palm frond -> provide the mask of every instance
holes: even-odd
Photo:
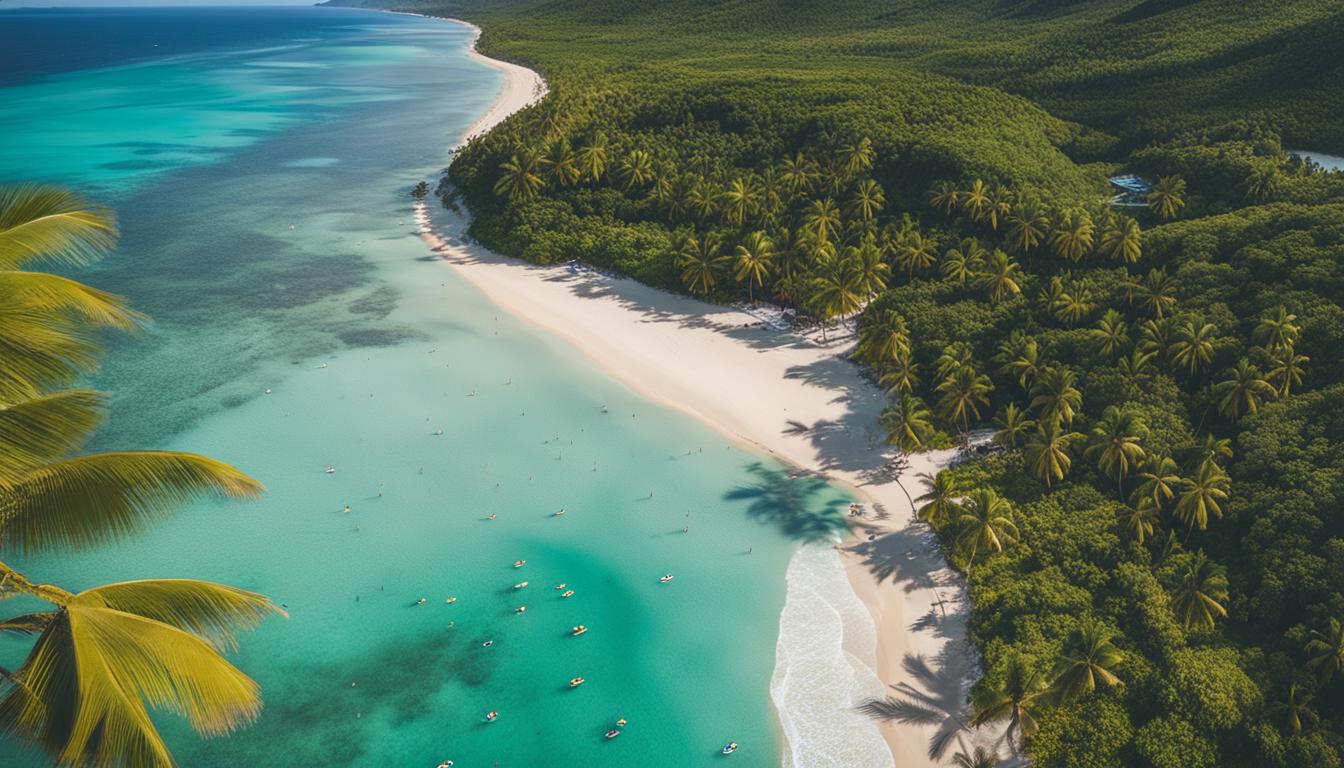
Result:
[[[55,615],[51,612],[39,612],[12,617],[0,620],[0,633],[8,633],[22,635],[28,635],[40,633],[45,629]]]
[[[0,304],[51,313],[63,313],[98,326],[131,331],[148,318],[130,309],[121,297],[96,289],[74,280],[57,275],[38,272],[0,271]]]
[[[22,480],[0,493],[0,545],[25,553],[46,551],[56,547],[86,547],[115,540],[135,531],[199,496],[210,493],[235,498],[255,498],[263,489],[260,483],[225,463],[191,453],[145,451],[94,454],[50,463],[25,475]]]
[[[0,359],[5,362],[0,368],[0,402],[11,402],[37,396],[52,389],[69,385],[79,376],[97,370],[101,348],[94,329],[71,318],[31,309],[0,304]]]
[[[20,184],[0,187],[0,269],[16,269],[38,260],[68,266],[80,266],[94,261],[113,247],[117,237],[116,217],[109,209],[92,205],[70,191],[56,187],[33,184]]]
[[[80,448],[102,418],[104,400],[101,393],[84,389],[74,389],[20,401],[8,406],[0,405],[0,489],[18,482],[23,473],[43,463],[57,460]]]
[[[89,589],[75,596],[74,602],[83,605],[97,605],[152,619],[205,638],[220,649],[235,649],[238,631],[253,628],[269,615],[283,612],[265,596],[233,587],[190,579],[161,579],[121,582]]]

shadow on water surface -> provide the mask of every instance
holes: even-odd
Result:
[[[724,494],[725,501],[750,501],[745,513],[757,520],[775,526],[788,537],[808,543],[828,541],[845,534],[847,527],[843,511],[848,507],[848,500],[833,497],[834,489],[820,476],[810,473],[771,468],[757,461],[746,468],[759,482],[733,489]]]

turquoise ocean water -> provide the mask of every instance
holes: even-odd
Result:
[[[741,742],[732,765],[778,766],[782,743],[769,692],[793,530],[838,524],[846,498],[820,482],[799,479],[595,372],[571,349],[502,313],[432,258],[414,231],[407,189],[447,164],[450,147],[500,87],[500,74],[468,59],[469,30],[447,22],[335,9],[160,9],[0,13],[0,37],[13,41],[0,83],[0,181],[35,180],[75,186],[120,210],[124,235],[117,254],[81,278],[132,298],[155,322],[137,337],[116,340],[95,384],[114,393],[111,417],[96,446],[198,450],[236,464],[268,484],[268,497],[253,505],[202,503],[124,544],[91,552],[19,562],[31,577],[73,588],[140,577],[203,577],[265,592],[291,612],[246,636],[235,661],[265,687],[266,707],[257,724],[229,738],[199,741],[171,716],[160,720],[183,766],[432,766],[451,758],[458,766],[715,765],[722,742]],[[42,765],[0,741],[0,765]],[[13,664],[27,644],[6,638],[0,658]],[[621,716],[630,724],[610,743],[602,735]]]

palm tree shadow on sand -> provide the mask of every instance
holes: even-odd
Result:
[[[947,759],[954,746],[959,753],[970,756],[977,746],[996,753],[1003,736],[991,732],[997,728],[973,729],[971,725],[972,714],[968,702],[967,692],[971,681],[978,672],[974,653],[964,641],[954,641],[945,644],[933,662],[921,655],[907,654],[901,664],[913,682],[903,682],[890,686],[897,694],[867,700],[858,707],[859,711],[873,719],[935,728],[926,749],[930,760],[941,763]]]
[[[828,542],[848,532],[843,511],[849,503],[841,498],[827,498],[834,490],[821,476],[810,473],[772,468],[758,462],[748,466],[747,471],[757,479],[756,483],[735,488],[724,494],[724,499],[731,501],[750,501],[746,511],[749,516],[759,521],[777,526],[787,537],[808,543]]]

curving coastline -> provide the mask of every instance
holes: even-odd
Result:
[[[467,219],[417,203],[416,216],[423,239],[458,274],[511,314],[570,343],[597,367],[648,399],[684,412],[729,437],[850,488],[868,502],[866,515],[853,521],[851,538],[830,548],[803,547],[791,562],[771,692],[787,742],[786,765],[812,767],[827,754],[848,766],[937,766],[925,751],[934,727],[873,723],[851,709],[865,698],[889,692],[884,686],[905,683],[928,690],[907,668],[907,660],[924,659],[946,670],[942,684],[959,690],[938,692],[955,698],[968,687],[964,589],[958,576],[945,566],[935,542],[915,522],[906,488],[915,493],[918,473],[935,472],[953,458],[949,451],[911,457],[897,477],[888,470],[891,455],[876,426],[885,396],[844,359],[845,349],[755,327],[758,321],[747,313],[650,288],[635,281],[562,266],[540,266],[496,254],[466,239]],[[481,29],[467,22],[449,18],[474,30],[470,56],[506,75],[494,103],[462,136],[462,144],[546,95],[546,81],[529,68],[483,56],[475,48]],[[807,698],[799,686],[804,681],[831,686]],[[850,610],[862,605],[866,617]]]

